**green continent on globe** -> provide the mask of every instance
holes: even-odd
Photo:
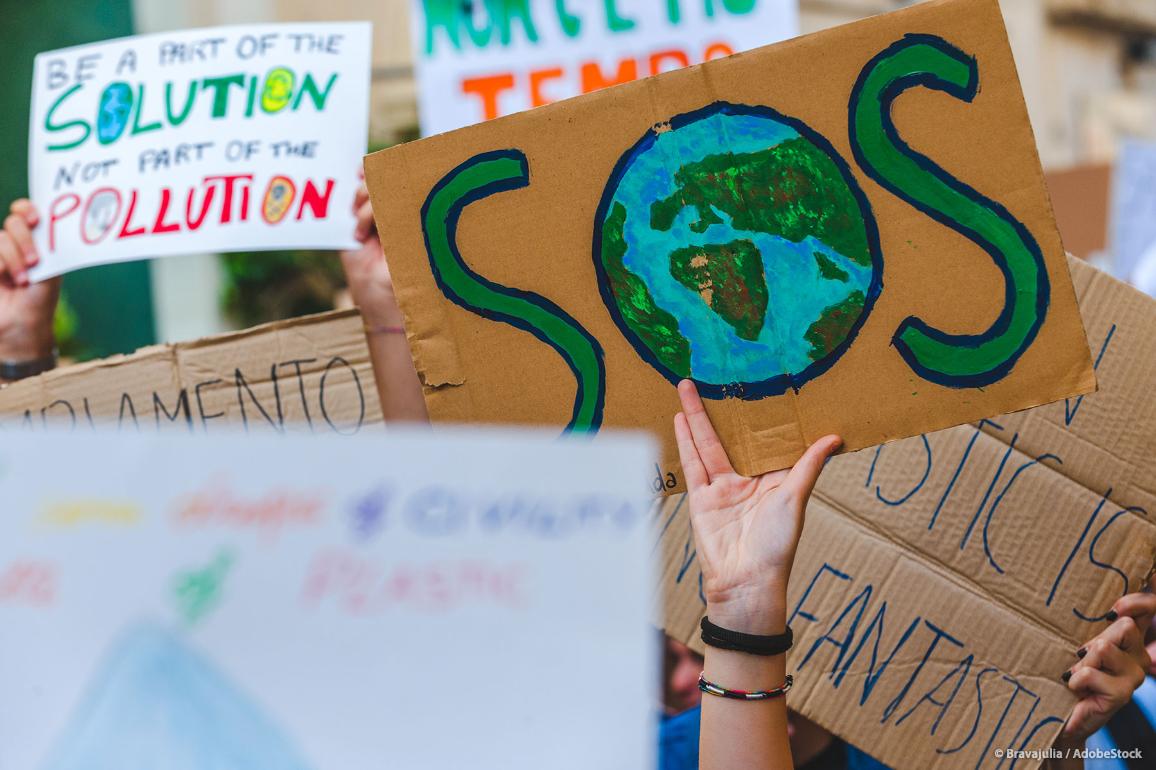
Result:
[[[866,297],[862,291],[857,290],[845,299],[824,309],[819,318],[811,324],[804,336],[812,346],[808,354],[813,362],[825,357],[847,338],[852,328],[863,312]]]
[[[870,266],[872,261],[860,207],[834,161],[818,147],[799,136],[758,152],[713,154],[682,166],[675,175],[676,192],[651,204],[651,228],[669,231],[680,211],[689,205],[696,210],[699,219],[690,226],[694,232],[703,233],[710,224],[723,224],[715,209],[728,214],[734,228],[782,237],[797,244],[811,235],[860,265]]]
[[[813,255],[816,260],[820,276],[825,279],[832,280],[836,280],[845,283],[849,281],[850,277],[848,272],[839,266],[827,255],[816,250]]]
[[[768,303],[768,290],[761,255],[756,245],[750,240],[740,239],[724,244],[713,244],[680,248],[670,253],[670,273],[679,283],[698,294],[708,306],[733,328],[741,338],[753,341],[757,339],[763,327]]]
[[[620,203],[615,201],[602,229],[602,255],[610,287],[617,300],[617,305],[627,326],[640,338],[666,368],[680,377],[689,377],[691,372],[690,343],[680,332],[677,319],[670,313],[658,307],[644,281],[625,267],[623,260],[627,249],[623,233],[628,210]]]

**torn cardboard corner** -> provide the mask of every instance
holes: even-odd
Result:
[[[380,425],[382,417],[359,312],[352,310],[314,315],[172,345],[153,346],[131,353],[63,368],[0,388],[0,428],[39,428],[59,423],[77,430],[111,426],[119,430],[208,432],[227,428],[254,431],[334,433],[348,436]]]
[[[678,379],[694,378],[735,467],[746,475],[789,466],[810,442],[827,433],[840,433],[851,450],[1090,392],[1096,387],[1092,365],[997,1],[938,0],[855,24],[620,86],[375,153],[364,161],[370,192],[431,416],[438,421],[538,423],[592,431],[604,426],[649,428],[665,440],[658,476],[666,492],[683,488],[671,426]]]
[[[888,765],[902,770],[997,769],[1009,766],[994,750],[1047,750],[1076,701],[1058,677],[1075,662],[1074,651],[1107,626],[1105,616],[1117,597],[1141,589],[1156,559],[1156,402],[1150,396],[1156,381],[1156,301],[1073,257],[1071,269],[1100,384],[1098,393],[903,440],[836,458],[823,473],[812,500],[790,583],[787,611],[796,639],[787,664],[796,681],[788,705]],[[697,628],[704,609],[697,556],[683,495],[663,501],[655,518],[663,550],[663,624],[669,634],[699,648]],[[1035,768],[1039,759],[1018,759],[1015,768]]]

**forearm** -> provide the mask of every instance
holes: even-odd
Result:
[[[56,344],[50,317],[47,321],[29,326],[19,323],[8,326],[0,332],[0,385],[52,369],[55,365]]]
[[[368,347],[383,417],[387,424],[398,422],[429,422],[420,381],[417,374],[406,337],[400,311],[395,308],[390,311],[378,313],[363,313]]]
[[[702,702],[700,753],[700,769],[709,770],[790,770],[792,763],[787,727],[787,709],[784,697],[758,701],[747,701],[704,695]],[[724,688],[751,691],[773,690],[783,685],[786,677],[786,655],[764,656],[730,651],[707,646],[703,678]],[[781,602],[777,601],[756,619],[745,619],[722,608],[708,608],[708,618],[724,627],[762,635],[779,635],[785,631],[785,595]]]
[[[790,770],[792,763],[787,728],[787,709],[783,698],[759,701],[744,701],[704,695],[701,719],[700,769],[708,770]],[[785,679],[785,656],[765,657],[707,648],[704,678],[729,689],[768,690],[781,686]]]

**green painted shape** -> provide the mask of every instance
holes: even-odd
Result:
[[[816,250],[813,255],[816,260],[820,276],[825,279],[845,282],[849,281],[850,277],[849,273],[845,270],[841,268],[827,255]]]
[[[623,233],[628,210],[620,203],[615,201],[602,229],[602,258],[608,281],[624,321],[668,369],[682,377],[691,377],[690,342],[681,334],[677,320],[672,314],[658,306],[644,281],[623,265],[627,248]]]
[[[812,345],[807,355],[813,360],[818,360],[826,356],[846,339],[855,323],[862,314],[866,298],[862,291],[856,290],[844,300],[834,305],[825,308],[819,318],[811,324],[803,337]]]
[[[859,153],[874,172],[914,201],[978,233],[1003,256],[1010,285],[1011,319],[1003,332],[977,344],[960,344],[937,340],[918,328],[906,327],[898,336],[922,367],[947,376],[963,378],[984,375],[1020,355],[1026,339],[1037,330],[1041,314],[1037,292],[1040,268],[1028,244],[1009,218],[965,196],[900,150],[886,133],[882,94],[898,80],[927,73],[961,90],[968,87],[973,72],[968,64],[927,43],[914,43],[876,61],[866,78],[852,114]]]
[[[808,140],[798,137],[758,152],[713,154],[683,166],[675,175],[676,192],[651,204],[651,227],[658,230],[669,230],[680,211],[688,205],[696,210],[698,219],[690,228],[697,233],[703,233],[709,225],[723,223],[715,209],[728,215],[736,229],[765,233],[798,243],[811,235],[860,265],[869,266],[872,262],[859,204],[833,160]]]
[[[672,276],[684,286],[709,300],[709,306],[745,340],[757,340],[765,322],[768,300],[768,289],[760,251],[751,240],[739,239],[725,244],[712,244],[680,248],[670,253],[670,271]]]
[[[560,26],[566,36],[570,38],[576,37],[580,32],[582,24],[581,17],[570,13],[566,8],[566,0],[555,0],[555,8]]]
[[[607,28],[612,33],[627,31],[635,27],[636,22],[632,19],[621,15],[617,7],[617,0],[604,0],[604,6]]]
[[[503,189],[522,186],[529,181],[524,161],[507,155],[490,157],[480,156],[444,177],[427,199],[422,220],[431,267],[443,292],[454,302],[483,317],[504,316],[496,319],[527,330],[555,348],[566,361],[574,373],[579,385],[579,394],[569,429],[596,431],[601,423],[601,399],[605,384],[601,352],[594,341],[577,322],[531,300],[535,295],[486,282],[466,266],[455,252],[456,216],[466,205]]]
[[[234,556],[226,550],[221,550],[215,557],[211,563],[203,568],[180,572],[173,578],[172,591],[177,611],[189,626],[194,626],[209,613],[218,606],[222,597],[224,582],[234,563]]]

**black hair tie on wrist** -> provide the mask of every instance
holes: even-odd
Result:
[[[716,648],[763,656],[773,656],[785,653],[793,646],[793,634],[789,626],[781,635],[755,635],[729,630],[716,625],[704,616],[701,621],[701,637],[704,644]]]

